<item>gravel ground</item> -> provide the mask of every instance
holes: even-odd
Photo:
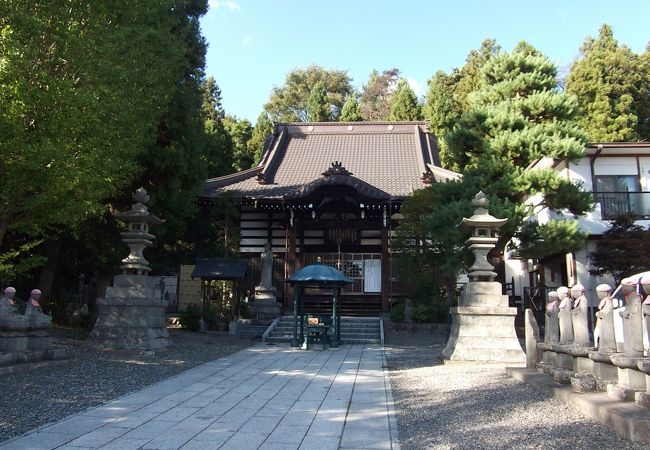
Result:
[[[387,331],[387,356],[402,449],[531,449],[624,449],[649,448],[645,445],[633,444],[617,435],[614,431],[582,415],[554,399],[544,392],[508,377],[503,367],[467,365],[443,365],[439,357],[444,345],[444,337],[427,334]]]
[[[84,339],[87,332],[78,330],[55,328],[52,333],[55,345],[72,346],[71,359],[54,362],[32,370],[0,376],[0,442],[47,423],[53,422],[169,377],[196,366],[236,352],[252,344],[252,340],[228,336],[224,334],[202,334],[179,330],[170,330],[174,346],[149,356],[132,352],[112,352],[93,349]]]

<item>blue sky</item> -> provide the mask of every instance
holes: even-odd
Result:
[[[392,0],[210,0],[210,10],[202,20],[202,31],[208,43],[207,74],[214,77],[221,88],[225,112],[254,122],[268,99],[273,86],[282,86],[287,72],[294,68],[317,64],[327,68],[347,70],[356,89],[366,82],[372,69],[382,70],[398,67],[421,97],[426,93],[426,81],[438,70],[449,72],[452,68],[462,66],[469,51],[478,48],[485,38],[494,38],[505,50],[510,50],[522,39],[529,42],[561,67],[567,67],[578,55],[580,46],[587,35],[596,36],[602,23],[610,24],[618,41],[640,54],[650,39],[650,33],[647,20],[650,15],[650,0],[517,0],[468,0],[462,1]]]

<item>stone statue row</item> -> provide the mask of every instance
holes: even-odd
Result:
[[[25,313],[21,314],[16,307],[15,300],[16,289],[12,287],[8,287],[4,290],[4,294],[0,299],[0,331],[24,331],[28,329],[47,329],[51,327],[51,316],[47,315],[43,313],[39,302],[42,292],[37,289],[33,289],[30,294],[30,297],[25,307]]]
[[[16,306],[15,299],[16,289],[8,286],[4,291],[4,295],[0,297],[0,366],[20,362],[29,362],[44,359],[53,359],[58,357],[57,352],[51,349],[52,343],[49,331],[51,324],[51,317],[42,312],[39,301],[41,296],[41,291],[37,289],[32,290],[28,301],[25,306],[25,312],[21,315]]]
[[[604,284],[597,286],[596,291],[599,300],[595,330],[596,342],[592,342],[588,321],[588,310],[584,286],[577,284],[571,288],[561,287],[549,293],[545,314],[545,332],[544,341],[537,344],[537,348],[542,351],[543,358],[537,365],[538,369],[552,374],[556,382],[564,383],[570,382],[575,391],[582,392],[606,389],[609,394],[621,400],[635,400],[638,405],[650,408],[650,340],[644,342],[644,326],[646,331],[645,336],[650,336],[650,276],[625,278],[620,285],[624,298],[624,308],[617,309],[611,286]]]
[[[604,284],[597,286],[596,291],[599,299],[596,328],[599,336],[596,349],[592,348],[592,342],[588,322],[588,304],[585,294],[585,287],[577,283],[570,290],[563,286],[554,291],[549,292],[545,315],[545,335],[544,342],[549,349],[554,344],[573,347],[571,354],[577,352],[584,356],[591,350],[596,350],[593,356],[598,360],[617,351],[614,320],[614,305],[611,286]],[[626,279],[621,287],[626,300],[625,309],[619,312],[623,322],[624,339],[621,353],[631,358],[639,358],[643,356],[643,325],[650,329],[650,278],[640,280],[647,297],[644,302],[636,291],[636,283]]]

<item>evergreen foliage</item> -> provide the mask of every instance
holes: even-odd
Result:
[[[582,57],[574,63],[566,82],[566,91],[578,98],[580,113],[580,121],[591,142],[627,141],[642,139],[650,139],[650,58],[647,51],[644,55],[637,55],[627,47],[619,45],[614,36],[610,26],[603,24],[596,39],[588,37],[581,48]]]
[[[253,154],[254,159],[253,164],[255,166],[259,164],[268,141],[274,130],[274,126],[267,113],[264,111],[260,113],[253,129],[251,137],[247,144],[250,153]]]
[[[202,114],[204,122],[204,131],[206,135],[206,146],[204,151],[201,156],[201,162],[204,166],[206,175],[209,178],[220,176],[230,173],[233,163],[232,147],[233,147],[232,139],[225,129],[223,121],[225,117],[225,113],[221,103],[221,92],[213,77],[208,77],[202,84]]]
[[[285,84],[281,87],[274,87],[270,99],[263,107],[273,122],[287,122],[306,121],[308,100],[316,83],[320,81],[324,85],[328,101],[331,106],[332,120],[337,120],[345,98],[353,90],[350,83],[350,79],[346,71],[327,70],[315,64],[305,69],[295,69],[288,73],[285,80]]]
[[[246,119],[239,119],[234,116],[226,115],[223,121],[225,129],[232,141],[233,170],[238,171],[248,169],[253,165],[254,159],[254,150],[250,148],[248,144],[252,137],[253,131],[252,124]]]
[[[363,121],[360,110],[360,106],[358,102],[358,98],[357,93],[353,92],[347,96],[341,112],[340,121],[351,121],[349,122]]]
[[[314,86],[309,97],[307,107],[307,122],[325,122],[331,120],[331,109],[327,98],[327,94],[323,82],[318,81]]]
[[[611,222],[611,227],[597,243],[597,249],[589,254],[590,261],[593,268],[589,272],[593,275],[598,276],[611,275],[618,285],[623,278],[641,272],[650,271],[650,260],[648,256],[650,252],[650,230],[634,224],[636,218],[629,216],[622,216]]]
[[[382,72],[381,74],[375,70],[371,72],[368,83],[362,87],[360,102],[360,110],[363,120],[368,121],[379,121],[388,120],[390,115],[391,96],[396,87],[400,77],[400,71],[396,67]]]
[[[414,121],[421,120],[422,116],[421,106],[418,101],[416,94],[406,81],[403,79],[398,82],[397,87],[391,98],[391,106],[389,119],[393,121]]]

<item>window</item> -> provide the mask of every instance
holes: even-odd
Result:
[[[623,215],[627,215],[632,214],[640,218],[650,216],[650,193],[641,192],[638,176],[633,175],[602,175],[594,177],[595,185],[595,198],[601,205],[602,217],[607,220],[611,220]]]

